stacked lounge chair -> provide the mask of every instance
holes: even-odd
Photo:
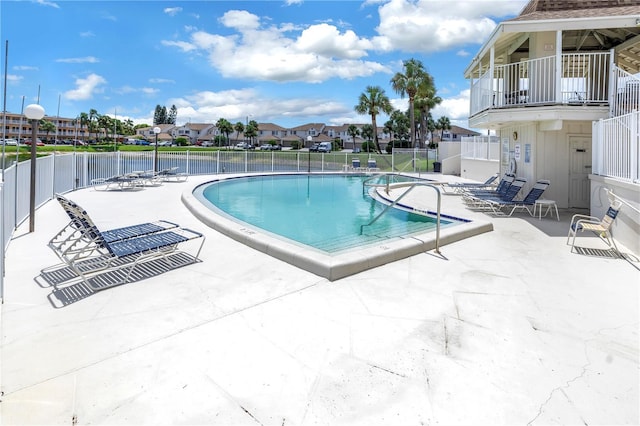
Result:
[[[48,245],[64,264],[53,268],[69,267],[80,280],[96,291],[128,282],[135,268],[147,262],[161,259],[172,265],[171,255],[178,253],[178,246],[193,240],[201,240],[194,256],[190,257],[191,263],[196,262],[205,239],[202,234],[179,226],[171,222],[161,221],[146,223],[101,232],[86,212],[81,207],[60,195],[55,196],[72,221],[51,239]],[[107,279],[101,278],[102,273],[114,273]]]

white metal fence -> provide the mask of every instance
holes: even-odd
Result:
[[[600,120],[593,123],[593,131],[592,174],[610,177],[634,183],[640,183],[640,112],[635,111],[630,113],[613,118]]]

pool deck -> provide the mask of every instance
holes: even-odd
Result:
[[[612,257],[597,238],[584,238],[592,255],[572,253],[565,242],[571,211],[560,211],[561,222],[549,217],[539,220],[521,212],[508,219],[467,210],[456,196],[443,196],[443,212],[493,223],[493,231],[445,245],[440,254],[430,251],[352,275],[332,282],[246,246],[201,224],[180,201],[182,193],[208,177],[191,177],[185,182],[171,182],[137,191],[77,191],[66,195],[86,209],[102,230],[157,219],[167,219],[206,234],[200,262],[100,292],[71,295],[48,286],[39,277],[41,270],[58,262],[46,242],[69,221],[56,201],[47,203],[36,211],[36,232],[29,234],[25,223],[16,232],[7,252],[4,299],[1,311],[0,424],[153,424],[279,425],[451,425],[640,424],[639,359],[640,263]],[[414,205],[423,201],[416,190]]]

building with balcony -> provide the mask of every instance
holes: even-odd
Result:
[[[469,127],[492,130],[498,136],[499,154],[498,166],[501,173],[511,170],[527,178],[530,186],[538,179],[549,179],[552,184],[545,195],[563,208],[590,209],[592,214],[601,217],[608,206],[609,190],[624,198],[629,207],[622,210],[626,215],[617,221],[620,229],[617,235],[625,239],[626,245],[637,253],[640,245],[638,215],[640,192],[638,149],[638,109],[640,102],[640,0],[531,0],[517,17],[499,24],[465,70],[465,76],[471,83]]]

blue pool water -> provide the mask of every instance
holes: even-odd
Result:
[[[363,195],[363,182],[369,176],[347,175],[266,175],[223,180],[209,184],[201,192],[201,196],[218,209],[237,220],[269,232],[329,253],[390,239],[428,231],[435,228],[436,218],[392,208],[372,225],[365,226],[361,235],[361,225],[366,225],[382,211],[384,205],[376,201],[367,194]],[[441,220],[441,226],[447,225],[451,221]]]

